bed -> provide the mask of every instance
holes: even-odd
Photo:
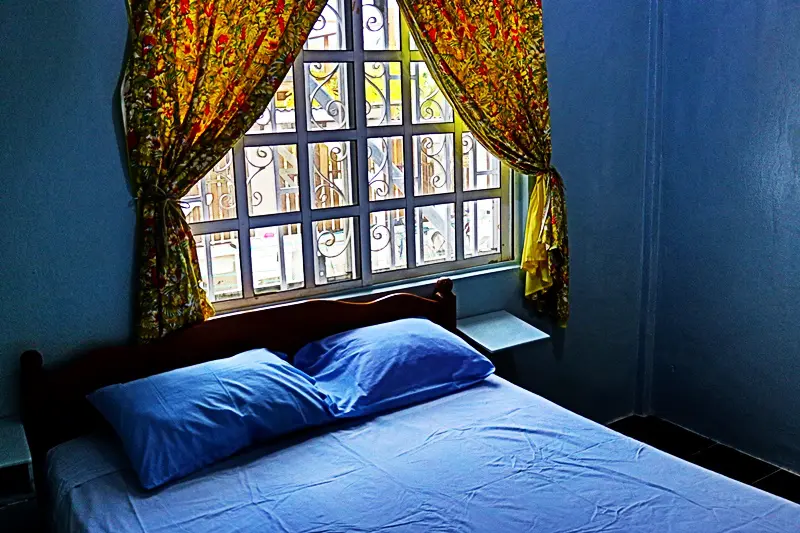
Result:
[[[32,443],[37,479],[56,532],[114,531],[153,532],[190,531],[363,532],[369,531],[582,532],[612,531],[729,532],[800,532],[800,506],[687,463],[609,430],[494,376],[471,388],[427,402],[371,417],[342,421],[247,450],[188,477],[152,491],[142,490],[116,439],[82,401],[84,394],[102,385],[237,352],[266,342],[290,355],[298,343],[362,325],[421,315],[453,330],[455,319],[455,301],[449,281],[440,281],[432,298],[402,294],[367,303],[313,302],[218,319],[181,333],[180,346],[198,342],[191,360],[176,356],[174,335],[153,346],[96,350],[58,370],[43,367],[40,355],[29,352],[23,360],[24,421]],[[313,318],[308,328],[287,330],[288,321]],[[117,365],[106,362],[116,355]]]

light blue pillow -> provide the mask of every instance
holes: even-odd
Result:
[[[315,387],[313,379],[265,349],[258,349],[230,357],[172,371],[127,383],[108,386],[90,394],[87,398],[115,429],[143,486],[150,489],[193,472],[253,444],[309,426],[319,425],[333,419],[327,408],[325,394]]]
[[[493,364],[459,337],[428,320],[415,318],[396,321],[357,329],[332,336],[305,346],[295,356],[294,365],[316,379],[317,386],[325,392],[331,412],[338,418],[362,416],[404,406],[438,397],[464,388],[483,380],[495,371]]]

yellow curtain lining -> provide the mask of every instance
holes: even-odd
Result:
[[[564,324],[569,315],[569,257],[565,200],[562,179],[556,170],[550,166],[550,122],[541,2],[526,0],[436,0],[397,0],[409,23],[409,27],[435,80],[479,142],[495,155],[535,180],[531,196],[520,265],[526,273],[525,296],[537,302],[539,309]]]
[[[543,219],[547,208],[547,201],[548,197],[545,184],[546,174],[538,174],[531,194],[525,232],[525,240],[522,253],[521,268],[526,271],[526,277],[525,296],[528,297],[548,289],[552,286],[547,248],[545,242]]]

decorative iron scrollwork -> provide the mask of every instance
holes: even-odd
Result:
[[[331,259],[339,256],[349,249],[352,239],[351,224],[349,220],[342,220],[341,225],[342,229],[338,232],[333,229],[325,228],[321,231],[318,230],[323,224],[336,222],[334,221],[326,221],[317,223],[318,232],[316,241],[318,253],[325,258]]]
[[[448,187],[448,170],[443,159],[447,156],[446,149],[448,144],[446,136],[440,137],[441,141],[437,143],[432,136],[425,136],[419,140],[420,160],[421,166],[426,166],[430,169],[431,173],[425,177],[430,185],[435,189],[443,189]]]
[[[391,107],[388,99],[388,95],[390,78],[386,63],[376,62],[371,64],[371,68],[365,68],[365,83],[369,86],[373,87],[377,93],[380,102],[371,103],[368,97],[366,100],[366,112],[369,126],[383,125],[391,123]],[[373,116],[373,111],[380,108],[384,111],[378,116]],[[378,84],[383,84],[383,88]]]
[[[452,122],[453,118],[452,113],[452,109],[440,90],[437,84],[431,79],[427,68],[424,63],[413,63],[413,72],[412,77],[414,92],[416,123],[429,123]]]
[[[382,250],[389,246],[391,242],[391,230],[387,224],[373,224],[370,229],[371,237],[371,249],[374,253]],[[373,246],[376,244],[380,244],[377,248]]]
[[[385,2],[383,2],[384,6],[379,6],[375,0],[365,0],[362,5],[363,13],[363,24],[365,29],[370,32],[376,33],[381,31],[385,28],[386,22],[384,11],[385,7]]]
[[[307,84],[310,88],[308,99],[310,104],[309,121],[312,129],[321,130],[343,129],[348,127],[349,120],[347,105],[343,100],[334,97],[337,93],[341,96],[346,92],[346,76],[344,64],[340,63],[313,63],[307,65]],[[325,113],[331,120],[321,120],[315,115],[314,110],[319,110]],[[327,72],[326,67],[332,66],[331,70]]]
[[[313,172],[312,181],[314,188],[314,195],[316,199],[316,207],[331,207],[335,205],[349,205],[352,201],[350,191],[343,190],[335,181],[332,176],[340,175],[345,182],[349,180],[349,155],[348,151],[349,143],[336,144],[333,146],[323,143],[315,146],[317,150],[327,150],[328,169],[320,169],[315,161],[312,165]],[[334,200],[334,195],[339,199],[338,204]]]
[[[385,171],[388,169],[389,161],[388,144],[385,138],[379,138],[380,149],[375,151],[375,139],[370,140],[367,147],[368,155],[368,160],[374,162],[374,170],[369,176],[368,181],[370,189],[376,197],[384,199],[389,196],[391,187],[389,181],[389,173]]]

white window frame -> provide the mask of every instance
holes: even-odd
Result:
[[[400,33],[401,51],[364,51],[363,40],[362,0],[345,1],[344,22],[348,50],[302,50],[295,59],[293,80],[296,132],[246,134],[232,147],[237,218],[190,223],[194,236],[224,232],[238,232],[239,260],[243,297],[213,302],[218,313],[336,293],[398,281],[497,263],[513,259],[513,205],[510,167],[500,162],[500,188],[463,191],[463,135],[467,130],[454,108],[452,123],[412,124],[412,90],[411,63],[424,61],[420,51],[411,50],[408,26],[402,16]],[[245,153],[245,147],[265,147],[296,144],[300,211],[256,216],[249,216]],[[301,224],[304,288],[260,294],[254,292],[250,238],[250,229],[287,225]],[[346,63],[350,65],[347,86],[351,96],[351,130],[308,131],[305,75],[304,66],[310,63]],[[356,203],[351,206],[320,209],[311,207],[312,196],[309,163],[309,143],[352,141],[355,146],[354,170]],[[357,222],[353,242],[356,252],[355,270],[357,279],[317,285],[315,278],[316,259],[314,222],[352,216]],[[454,192],[415,196],[413,136],[439,133],[453,134]],[[402,125],[367,126],[364,69],[365,62],[401,62]],[[417,266],[415,238],[415,208],[440,204],[455,204],[455,260]],[[367,138],[403,137],[404,160],[404,197],[370,201],[369,188]],[[370,212],[405,209],[406,268],[375,273],[371,269]],[[495,198],[500,200],[500,252],[464,258],[464,202]]]

